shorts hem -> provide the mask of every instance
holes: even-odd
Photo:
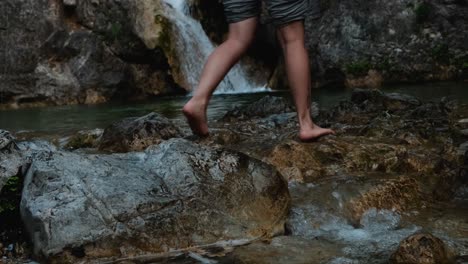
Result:
[[[257,17],[260,15],[258,14],[254,14],[250,15],[239,17],[228,19],[230,18],[226,18],[226,22],[229,24],[237,23],[248,19],[250,18]]]
[[[273,23],[275,27],[280,28],[297,21],[304,21],[306,19],[305,16],[299,16],[297,17],[289,18],[286,20],[280,20],[280,21],[273,19]]]

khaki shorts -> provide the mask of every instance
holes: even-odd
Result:
[[[320,14],[319,0],[264,0],[268,11],[273,21],[276,26],[281,26],[293,21],[305,19],[307,15],[312,16],[316,16]],[[228,23],[235,23],[259,15],[261,11],[261,0],[223,0],[224,10],[226,18]]]

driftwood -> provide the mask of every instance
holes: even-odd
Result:
[[[262,238],[260,237],[250,239],[243,239],[220,241],[210,244],[203,245],[174,250],[166,252],[128,257],[110,260],[101,260],[95,263],[104,264],[133,263],[153,263],[158,261],[169,260],[184,257],[189,257],[205,264],[213,264],[218,262],[208,258],[213,257],[220,257],[225,255],[230,252],[232,252],[235,247],[247,245]]]

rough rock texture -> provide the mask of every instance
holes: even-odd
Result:
[[[396,252],[392,256],[390,262],[396,264],[439,264],[450,263],[447,258],[447,254],[444,243],[442,240],[428,233],[420,233],[409,237],[400,243],[399,247]]]
[[[344,73],[349,81],[345,82],[348,86],[376,86],[380,83],[414,81],[468,79],[468,51],[466,47],[468,32],[468,6],[466,1],[447,1],[435,0],[421,1],[411,0],[389,1],[373,1],[355,0],[349,1],[335,0],[333,1],[322,1],[322,17],[317,20],[308,20],[306,24],[307,38],[307,43],[313,63],[313,71],[323,84],[332,83],[339,79],[343,80],[337,72]],[[358,80],[363,76],[367,76],[370,81]]]
[[[180,88],[174,83],[168,71],[167,59],[161,48],[164,42],[164,31],[167,27],[161,15],[162,9],[160,1],[96,1],[92,0],[76,1],[20,0],[9,0],[0,2],[0,60],[4,63],[0,72],[0,108],[48,105],[79,104],[94,104],[116,99],[140,98],[146,96],[180,92]]]
[[[0,192],[10,177],[17,175],[19,171],[19,169],[23,163],[23,159],[19,151],[19,149],[15,141],[15,137],[7,131],[0,129]]]
[[[431,0],[426,1],[404,0],[390,2],[355,0],[350,1],[334,0],[332,1],[320,1],[321,16],[317,18],[313,13],[316,9],[311,8],[306,23],[306,40],[312,66],[312,72],[316,86],[340,86],[378,88],[383,84],[406,81],[453,80],[468,80],[468,51],[466,47],[468,31],[468,6],[465,1],[453,1]],[[260,32],[264,32],[261,38],[255,40],[253,47],[263,47],[264,52],[275,54],[273,63],[278,68],[272,73],[269,83],[271,88],[284,89],[287,85],[283,63],[278,58],[281,52],[275,45],[275,32],[267,13],[263,12],[261,18],[262,25]],[[195,1],[198,9],[196,13],[205,29],[213,39],[220,41],[225,33],[226,28],[222,14],[222,6],[217,3],[207,6],[201,1]],[[256,56],[257,60],[266,60],[266,58]]]
[[[170,248],[180,248],[208,243],[224,239],[250,238],[282,232],[290,201],[287,184],[273,167],[240,153],[200,146],[182,139],[172,139],[159,145],[152,146],[143,152],[106,155],[79,155],[74,153],[58,151],[45,151],[37,154],[26,176],[21,205],[22,217],[33,241],[35,252],[65,262],[73,262],[70,255],[77,254],[88,258],[126,256],[138,253],[164,251]],[[69,259],[63,254],[52,256],[64,251],[70,253]]]
[[[328,136],[311,143],[297,142],[297,121],[294,113],[281,113],[274,106],[282,107],[280,103],[273,104],[258,116],[254,111],[244,111],[250,118],[242,118],[244,109],[249,109],[255,105],[259,111],[265,108],[257,102],[266,102],[269,98],[264,98],[243,109],[238,109],[227,116],[234,122],[221,121],[220,128],[206,144],[221,144],[248,154],[275,166],[285,179],[296,184],[324,184],[337,178],[347,177],[356,182],[354,186],[339,191],[331,189],[328,194],[336,191],[343,197],[338,208],[353,223],[358,223],[363,213],[372,208],[392,210],[399,213],[418,208],[436,200],[449,200],[466,179],[464,155],[458,147],[468,139],[457,131],[462,128],[459,123],[468,113],[465,107],[459,106],[444,99],[439,102],[423,102],[409,95],[386,93],[376,90],[366,90],[356,89],[349,100],[341,102],[333,108],[321,111],[314,119],[319,125],[332,128],[337,132],[337,136]]]
[[[117,122],[111,125],[105,129],[98,146],[100,150],[111,152],[117,152],[140,151],[151,145],[160,143],[161,141],[176,137],[181,137],[182,135],[180,131],[170,120],[155,113],[151,113],[141,117],[130,117]]]
[[[273,114],[277,114],[294,111],[294,107],[291,102],[281,97],[270,96],[266,96],[251,104],[246,107],[237,107],[227,112],[223,118],[223,120],[227,120],[235,118],[238,119],[247,119],[253,117],[265,117]]]
[[[274,115],[295,112],[295,107],[292,101],[282,97],[272,96],[269,95],[262,98],[247,106],[235,107],[229,111],[224,115],[222,119],[223,121],[244,120],[251,118],[263,118]],[[318,105],[315,102],[311,104],[310,110],[313,117],[316,117],[319,113]]]
[[[69,149],[90,148],[94,148],[98,147],[101,138],[105,130],[101,129],[94,129],[92,130],[86,130],[77,132],[76,134],[70,137],[67,141],[64,146],[65,149]]]

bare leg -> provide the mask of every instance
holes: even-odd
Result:
[[[310,112],[310,106],[311,102],[310,97],[311,80],[308,54],[305,47],[304,36],[304,26],[303,21],[295,21],[278,29],[278,35],[284,54],[288,79],[289,83],[291,87],[296,107],[300,126],[299,137],[302,141],[309,141],[328,134],[334,134],[334,130],[322,128],[313,123]]]
[[[190,101],[184,106],[183,111],[194,134],[205,136],[209,134],[206,115],[207,107],[212,94],[216,88],[235,63],[236,64],[245,52],[252,41],[255,33],[258,18],[254,17],[239,22],[230,24],[229,27],[229,32],[227,40],[217,47],[209,57],[202,72],[199,83]]]

